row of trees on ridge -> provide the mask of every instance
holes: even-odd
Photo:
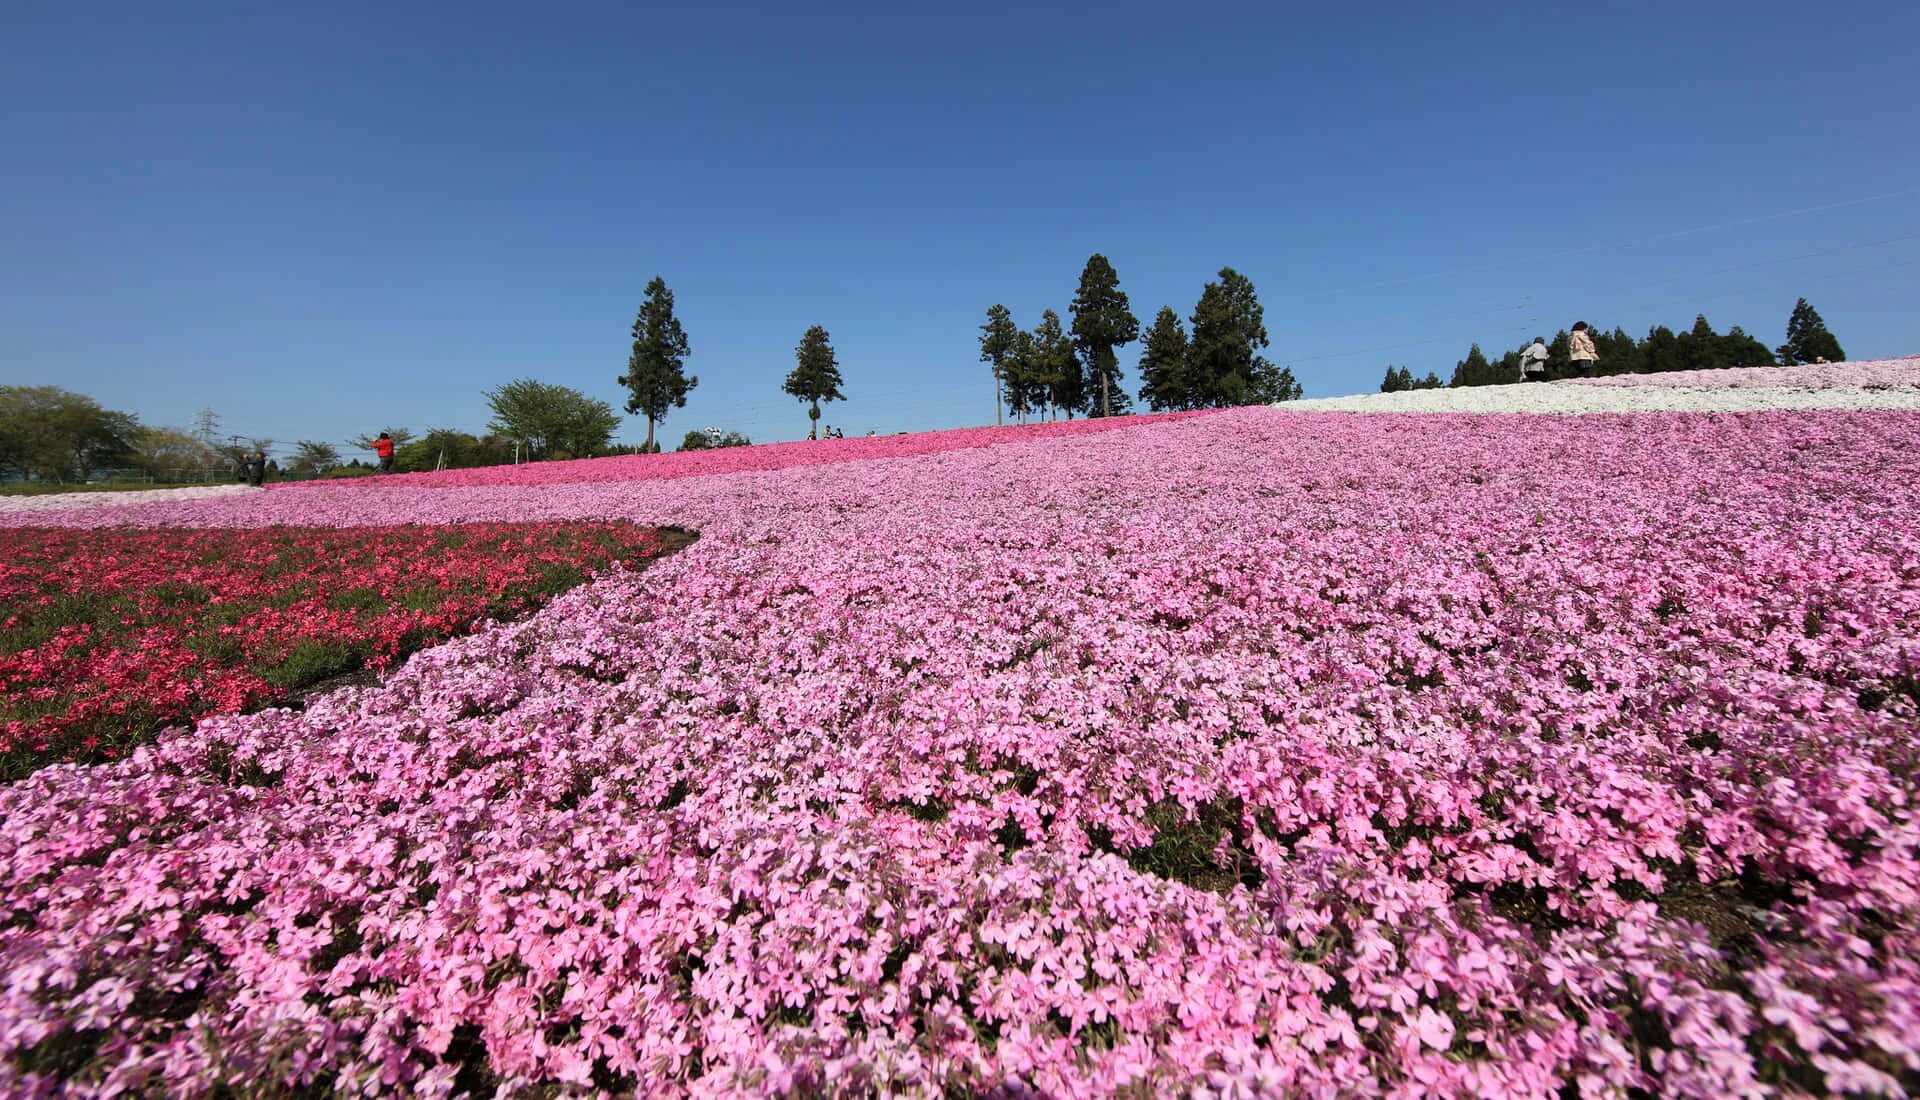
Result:
[[[639,449],[643,453],[659,452],[655,428],[674,409],[684,407],[688,393],[698,385],[698,377],[684,371],[691,345],[684,328],[674,313],[674,296],[661,277],[655,276],[646,286],[643,300],[631,330],[632,344],[626,373],[616,379],[627,390],[626,413],[645,416],[648,426],[646,439]],[[827,329],[816,324],[806,331],[796,349],[796,366],[783,383],[783,391],[807,404],[812,427],[817,431],[822,403],[845,399],[842,380]],[[681,449],[699,449],[708,440],[746,439],[734,432],[723,435],[711,431],[688,434]],[[722,441],[713,445],[740,445]]]
[[[651,279],[634,324],[627,373],[617,379],[627,390],[626,412],[648,418],[647,440],[635,448],[610,443],[621,417],[609,403],[567,387],[521,378],[485,392],[493,415],[484,436],[438,427],[417,438],[405,428],[388,427],[402,471],[500,464],[513,461],[659,451],[655,429],[699,382],[683,370],[690,346],[663,279]],[[1085,264],[1067,324],[1050,308],[1031,332],[1019,329],[1006,305],[991,306],[979,340],[980,358],[991,366],[996,386],[996,416],[1116,416],[1132,410],[1115,349],[1143,338],[1112,264],[1097,253]],[[137,418],[57,387],[0,386],[0,474],[63,482],[105,467],[133,468],[157,477],[231,470],[246,452],[272,448],[272,439],[216,441],[210,408],[198,433],[141,425]],[[1259,352],[1270,344],[1252,281],[1229,267],[1204,286],[1187,327],[1170,307],[1162,307],[1144,334],[1138,397],[1156,412],[1295,400],[1302,390],[1289,368],[1277,368]],[[1845,352],[1813,307],[1802,297],[1789,317],[1786,342],[1772,352],[1737,326],[1719,334],[1702,314],[1683,334],[1657,325],[1640,341],[1618,328],[1593,334],[1602,373],[1657,372],[1843,360]],[[828,330],[815,324],[804,333],[782,390],[804,403],[816,431],[823,404],[846,398]],[[1520,378],[1520,347],[1491,360],[1475,343],[1444,384],[1435,372],[1417,379],[1407,367],[1388,367],[1382,392],[1509,383]],[[286,463],[293,474],[322,475],[342,465],[332,443],[301,439]],[[681,450],[747,445],[745,435],[712,428],[687,432]],[[1548,345],[1547,378],[1570,375],[1569,334],[1561,330]],[[350,445],[370,450],[372,439],[362,435]]]
[[[1734,324],[1726,333],[1717,332],[1704,315],[1698,315],[1690,330],[1678,333],[1663,325],[1653,326],[1643,340],[1637,340],[1617,326],[1610,332],[1592,331],[1600,374],[1651,373],[1843,361],[1846,353],[1807,299],[1799,298],[1788,320],[1786,342],[1773,351]],[[1475,343],[1455,367],[1447,386],[1458,387],[1514,383],[1520,379],[1522,347],[1509,350],[1492,360]],[[1570,333],[1561,329],[1549,343],[1545,378],[1554,380],[1571,376]],[[1440,387],[1441,380],[1434,373],[1416,382],[1406,368],[1389,366],[1379,389],[1384,392]]]
[[[1070,327],[1051,309],[1044,310],[1037,328],[1021,330],[1004,304],[990,306],[979,339],[979,359],[990,366],[996,389],[996,423],[1009,412],[1021,423],[1030,415],[1102,417],[1130,413],[1133,401],[1123,387],[1117,349],[1140,338],[1141,329],[1109,260],[1097,252],[1086,262],[1070,309]],[[1253,283],[1229,266],[1204,287],[1191,319],[1191,338],[1172,308],[1163,306],[1146,333],[1138,368],[1142,379],[1138,397],[1156,411],[1207,408],[1288,400],[1299,397],[1302,389],[1289,368],[1277,368],[1258,352],[1270,343]]]

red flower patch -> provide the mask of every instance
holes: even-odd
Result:
[[[418,527],[274,528],[239,530],[17,528],[0,530],[0,779],[12,780],[53,762],[97,762],[120,757],[167,725],[279,703],[302,688],[362,669],[385,669],[420,648],[469,630],[484,619],[522,616],[613,563],[640,564],[674,548],[661,532],[622,522],[551,521]]]

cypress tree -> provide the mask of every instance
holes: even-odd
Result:
[[[1012,348],[1005,361],[1004,374],[1008,413],[1014,417],[1017,423],[1024,424],[1029,413],[1036,410],[1044,396],[1045,387],[1041,379],[1042,370],[1037,347],[1032,333],[1016,329]]]
[[[996,400],[996,426],[1003,422],[1002,406],[1005,393],[1009,360],[1017,349],[1020,331],[1013,321],[1009,309],[1002,304],[995,304],[988,309],[986,323],[981,326],[980,347],[980,360],[989,363],[995,380]]]
[[[1685,362],[1679,338],[1665,325],[1657,325],[1650,328],[1647,339],[1641,344],[1646,370],[1650,372],[1667,372],[1685,369]]]
[[[1845,360],[1845,354],[1836,338],[1827,328],[1818,312],[1803,297],[1798,299],[1788,321],[1786,342],[1776,351],[1783,365],[1795,365],[1820,362],[1840,362]]]
[[[1154,411],[1179,410],[1194,407],[1188,393],[1189,342],[1180,318],[1172,308],[1163,306],[1146,334],[1139,366],[1142,383],[1138,396]]]
[[[1689,331],[1678,337],[1682,370],[1720,369],[1730,364],[1722,361],[1722,338],[1701,313]]]
[[[1188,399],[1192,407],[1221,407],[1243,404],[1258,399],[1257,372],[1264,361],[1255,350],[1269,346],[1268,336],[1263,321],[1263,311],[1251,281],[1227,266],[1219,271],[1219,281],[1206,283],[1192,318],[1189,360]]]
[[[1117,274],[1105,256],[1097,253],[1089,258],[1080,278],[1077,294],[1070,306],[1072,343],[1084,367],[1086,408],[1089,416],[1110,416],[1127,410],[1116,406],[1115,401],[1125,402],[1125,393],[1120,390],[1119,365],[1115,347],[1130,343],[1139,336],[1139,322],[1131,313],[1128,298],[1119,288]]]
[[[1610,334],[1603,334],[1596,331],[1593,335],[1603,372],[1609,374],[1644,373],[1647,369],[1642,348],[1623,328],[1618,327]]]
[[[1774,354],[1765,345],[1747,333],[1738,325],[1733,325],[1721,339],[1721,360],[1731,366],[1741,367],[1770,366],[1775,364]]]
[[[1478,343],[1473,343],[1467,357],[1457,363],[1450,384],[1453,388],[1489,385],[1499,381],[1495,376],[1495,368],[1488,362]]]
[[[1087,387],[1081,364],[1072,341],[1063,330],[1061,318],[1054,310],[1044,310],[1041,322],[1032,334],[1033,360],[1033,382],[1040,387],[1040,399],[1054,409],[1065,410],[1070,419],[1073,409],[1084,402],[1087,396]]]
[[[1303,395],[1303,388],[1289,367],[1276,367],[1261,357],[1256,363],[1253,399],[1256,403],[1273,404],[1300,399]]]
[[[837,367],[837,360],[827,332],[821,325],[808,328],[796,350],[796,366],[784,382],[784,392],[810,404],[809,415],[815,429],[821,416],[820,404],[824,401],[845,400],[840,390],[842,379]]]
[[[1546,369],[1546,378],[1551,381],[1569,377],[1571,373],[1571,336],[1568,330],[1562,329],[1557,332],[1555,336],[1548,344],[1548,357]]]
[[[624,411],[646,415],[648,424],[645,452],[652,453],[660,449],[655,440],[655,423],[664,419],[670,409],[685,406],[687,393],[698,384],[697,376],[684,375],[684,363],[690,351],[686,333],[674,314],[674,298],[661,277],[655,276],[645,287],[645,297],[632,327],[633,342],[627,373],[617,380],[630,391]]]

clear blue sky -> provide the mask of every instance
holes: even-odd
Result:
[[[1257,284],[1278,363],[1292,364],[1312,396],[1374,389],[1387,363],[1447,373],[1473,340],[1497,351],[1583,318],[1606,327],[1688,326],[1696,311],[1777,344],[1796,296],[1808,296],[1855,358],[1920,353],[1920,117],[1912,74],[1920,6],[1909,2],[1523,5],[1004,5],[460,4],[456,5],[28,3],[0,14],[0,383],[63,385],[156,424],[184,426],[210,404],[227,432],[338,443],[386,424],[484,429],[486,388],[527,375],[621,403],[628,330],[648,278],[665,276],[690,335],[698,387],[661,430],[670,447],[691,427],[726,426],[767,441],[804,435],[805,411],[779,388],[807,325],[829,328],[852,400],[825,415],[850,435],[992,422],[992,387],[974,341],[986,307],[1004,301],[1026,327],[1067,304],[1089,253],[1108,255],[1144,324],[1163,303],[1188,316],[1204,282],[1230,264]],[[629,417],[618,438],[637,442],[646,425]]]

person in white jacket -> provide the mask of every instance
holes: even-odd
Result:
[[[1524,349],[1521,355],[1521,381],[1546,381],[1545,372],[1548,355],[1547,345],[1541,337],[1537,337],[1532,343]]]
[[[1598,354],[1587,323],[1579,320],[1574,325],[1570,334],[1569,347],[1569,354],[1574,374],[1579,377],[1589,377],[1593,375],[1597,366]]]

